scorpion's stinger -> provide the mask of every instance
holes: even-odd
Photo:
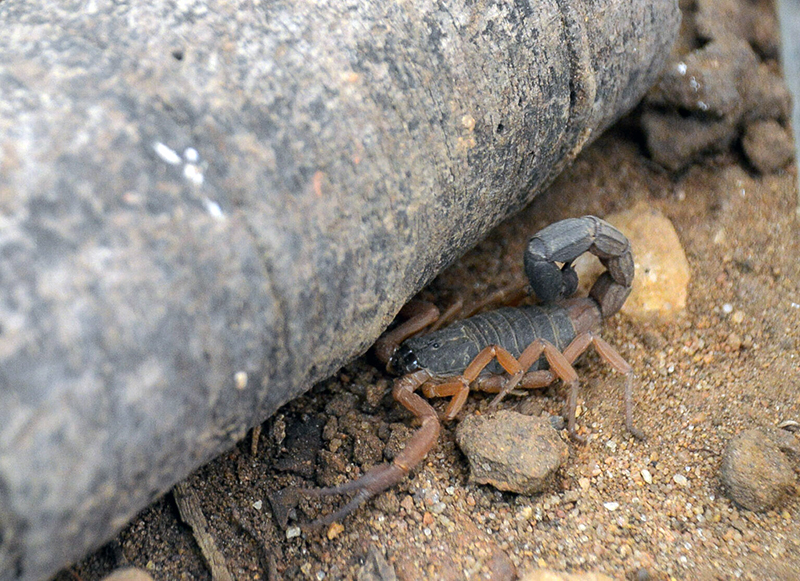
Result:
[[[524,258],[525,270],[532,288],[537,297],[544,302],[554,302],[568,298],[577,286],[577,277],[570,265],[578,256],[588,251],[599,258],[607,270],[596,282],[589,294],[599,304],[603,319],[610,317],[619,310],[630,292],[634,274],[634,263],[629,241],[619,230],[607,222],[594,216],[561,220],[541,230],[530,239]],[[560,270],[556,262],[564,263],[564,267]]]

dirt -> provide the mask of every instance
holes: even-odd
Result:
[[[468,305],[523,277],[522,252],[531,233],[561,218],[591,214],[603,216],[645,201],[672,219],[693,271],[686,310],[668,323],[638,323],[620,314],[607,321],[602,334],[631,364],[637,374],[635,420],[648,436],[644,443],[634,439],[624,429],[620,378],[591,353],[576,366],[583,382],[578,422],[589,441],[585,446],[569,442],[570,456],[549,490],[537,496],[515,495],[468,482],[468,463],[454,442],[459,419],[485,410],[491,396],[473,393],[457,419],[444,427],[437,446],[404,482],[379,496],[339,523],[318,533],[288,534],[275,520],[268,497],[287,486],[324,486],[348,481],[397,452],[414,427],[411,416],[390,399],[391,377],[367,354],[281,410],[263,425],[254,455],[252,437],[194,474],[186,484],[200,499],[208,527],[236,579],[355,579],[368,556],[382,555],[401,579],[512,579],[514,572],[540,566],[560,570],[593,570],[617,578],[796,579],[800,570],[800,504],[796,495],[781,506],[758,514],[735,506],[722,492],[718,472],[725,443],[742,431],[800,419],[800,251],[795,164],[768,174],[758,173],[741,146],[743,124],[727,149],[703,153],[684,169],[669,171],[652,161],[640,123],[640,109],[590,146],[537,202],[497,229],[423,291],[424,297],[445,308],[458,297]],[[181,522],[172,494],[154,503],[100,551],[59,574],[58,579],[94,580],[119,567],[131,565],[147,570],[156,580],[212,578],[189,527]],[[559,384],[521,398],[508,397],[502,407],[533,415],[563,413],[566,394]],[[290,525],[331,512],[342,499],[306,499],[288,516]],[[773,55],[760,51],[758,64],[777,70]]]

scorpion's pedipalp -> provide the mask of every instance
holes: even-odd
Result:
[[[350,501],[338,510],[331,514],[304,525],[304,528],[311,530],[330,524],[345,517],[373,496],[401,481],[406,477],[407,471],[393,464],[386,463],[376,466],[357,479],[335,487],[312,489],[300,489],[299,492],[306,495],[315,497],[344,494],[352,492],[357,492]]]
[[[304,525],[304,528],[312,530],[329,524],[346,516],[369,499],[403,480],[409,472],[430,450],[436,444],[440,430],[440,425],[437,414],[431,405],[414,392],[431,377],[427,371],[421,370],[401,377],[397,380],[393,388],[393,397],[421,420],[422,424],[407,443],[405,449],[396,456],[392,463],[385,463],[374,467],[357,479],[336,487],[313,489],[299,489],[300,494],[317,497],[355,492],[353,498],[340,509],[331,514]]]
[[[408,338],[418,333],[430,325],[435,324],[440,317],[439,309],[430,302],[419,300],[412,300],[402,307],[398,315],[406,319],[403,323],[399,325],[392,330],[385,333],[375,342],[374,353],[378,359],[389,368],[392,357],[401,343]]]

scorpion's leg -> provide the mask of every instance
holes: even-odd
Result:
[[[422,425],[407,443],[403,451],[395,457],[392,463],[384,463],[373,468],[356,480],[335,487],[315,489],[303,489],[302,493],[312,496],[325,496],[355,492],[353,498],[344,506],[336,512],[312,522],[307,528],[315,528],[327,525],[346,516],[370,498],[402,481],[410,471],[430,450],[436,444],[440,430],[440,424],[435,410],[414,391],[431,377],[427,371],[421,370],[396,379],[393,389],[393,397],[422,421]]]
[[[527,283],[522,281],[516,282],[497,289],[483,299],[473,305],[462,313],[462,318],[468,318],[491,307],[495,307],[499,305],[506,306],[515,306],[528,296]]]
[[[571,438],[581,443],[586,442],[584,438],[577,434],[575,427],[575,411],[576,407],[573,400],[578,389],[578,376],[570,361],[557,347],[547,340],[539,338],[533,341],[523,352],[518,360],[521,370],[527,371],[540,357],[544,353],[553,376],[562,380],[569,388],[568,411],[568,430]],[[512,376],[489,405],[493,407],[500,403],[503,397],[518,385],[524,377],[522,372]],[[540,385],[535,385],[535,379],[545,380],[551,377],[543,374],[531,376],[531,387],[542,387],[548,384]]]
[[[638,439],[645,439],[644,433],[633,425],[633,406],[632,389],[634,376],[632,367],[610,344],[594,333],[590,331],[577,336],[564,351],[564,355],[570,362],[574,362],[590,345],[594,345],[595,349],[602,359],[616,371],[626,376],[624,396],[625,412],[625,420],[628,431]],[[575,410],[577,397],[577,385],[575,385],[569,399],[569,417],[574,421]]]
[[[453,396],[442,416],[443,420],[448,421],[453,419],[463,406],[469,393],[469,385],[476,380],[485,367],[496,358],[499,364],[516,380],[513,385],[516,385],[522,377],[524,371],[515,357],[505,349],[496,345],[491,345],[480,351],[461,375],[444,383],[436,384],[426,384],[422,386],[423,394],[427,397],[440,397]]]
[[[490,404],[495,407],[508,393],[519,385],[525,376],[525,372],[544,354],[550,367],[552,374],[566,382],[577,380],[577,374],[571,364],[554,344],[544,339],[539,338],[535,340],[523,351],[518,360],[520,371],[510,377]],[[527,387],[543,387],[549,384],[537,385],[536,380],[540,378],[543,380],[552,377],[549,375],[531,375]]]
[[[555,382],[558,378],[553,372],[547,369],[541,370],[529,371],[524,374],[516,387],[524,389],[536,389],[548,386]],[[507,381],[507,377],[502,375],[482,375],[472,384],[472,388],[484,392],[497,394],[501,392],[504,386]],[[507,393],[514,393],[513,390]]]

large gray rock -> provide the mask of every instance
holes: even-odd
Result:
[[[140,509],[197,466],[233,444],[250,427],[369,346],[410,296],[496,223],[532,199],[591,138],[633,106],[656,77],[678,28],[676,1],[532,2],[322,2],[128,2],[50,0],[38,3],[0,1],[0,427],[0,579],[40,579],[103,541]]]

